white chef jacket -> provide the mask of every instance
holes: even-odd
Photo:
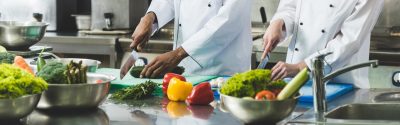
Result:
[[[153,11],[157,17],[157,25],[152,29],[157,30],[174,18],[175,23],[174,30],[174,48],[181,46],[189,55],[189,57],[184,59],[180,64],[185,67],[185,74],[194,75],[231,75],[235,73],[247,71],[251,68],[251,52],[252,48],[251,29],[251,10],[252,0],[153,0],[147,12]]]
[[[333,54],[325,57],[325,73],[328,73],[344,66],[369,61],[369,56],[370,38],[371,32],[383,7],[384,0],[281,0],[277,11],[272,20],[283,19],[285,24],[286,29],[285,30],[286,36],[292,36],[292,38],[288,48],[286,62],[293,64],[305,61],[309,69],[312,69],[312,59],[322,53],[333,52]],[[368,72],[368,68],[362,68],[342,75],[334,79],[333,82],[348,83],[354,83],[356,87],[363,88],[369,88]]]

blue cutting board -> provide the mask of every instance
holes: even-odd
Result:
[[[339,97],[340,96],[345,94],[353,90],[354,88],[352,84],[340,83],[338,83],[328,82],[326,86],[326,98],[328,102],[333,100]],[[312,81],[310,79],[299,91],[301,95],[299,99],[300,102],[313,103],[312,85]]]

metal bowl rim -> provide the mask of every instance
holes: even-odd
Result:
[[[50,25],[51,24],[43,22],[27,21],[0,21],[0,26],[13,27],[46,27]],[[13,23],[17,24],[32,23],[36,24],[34,25],[1,25],[1,23],[11,23],[15,24]]]
[[[23,96],[11,99],[0,99],[0,101],[14,100],[16,100],[28,98],[36,96],[41,96],[41,95],[43,91],[41,93],[35,94],[31,94],[23,95]]]
[[[108,84],[112,81],[116,79],[116,77],[112,75],[100,73],[86,73],[89,74],[93,74],[107,76],[109,79],[110,77],[110,80],[104,81],[101,83],[84,83],[74,84],[58,83],[48,83],[48,86],[88,86],[99,85]]]

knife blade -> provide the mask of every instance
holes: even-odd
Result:
[[[267,56],[263,59],[262,59],[257,68],[258,69],[265,69],[268,61],[269,61],[269,54],[267,54]]]

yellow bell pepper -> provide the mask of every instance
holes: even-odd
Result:
[[[182,102],[178,102],[170,101],[167,106],[167,110],[168,114],[171,118],[179,118],[184,116],[189,115],[191,114],[189,110],[188,111],[186,103]]]
[[[192,84],[188,82],[182,81],[180,79],[176,78],[172,78],[169,83],[167,93],[167,97],[168,95],[169,100],[176,101],[185,101],[187,97],[188,97],[192,90],[193,86]]]

